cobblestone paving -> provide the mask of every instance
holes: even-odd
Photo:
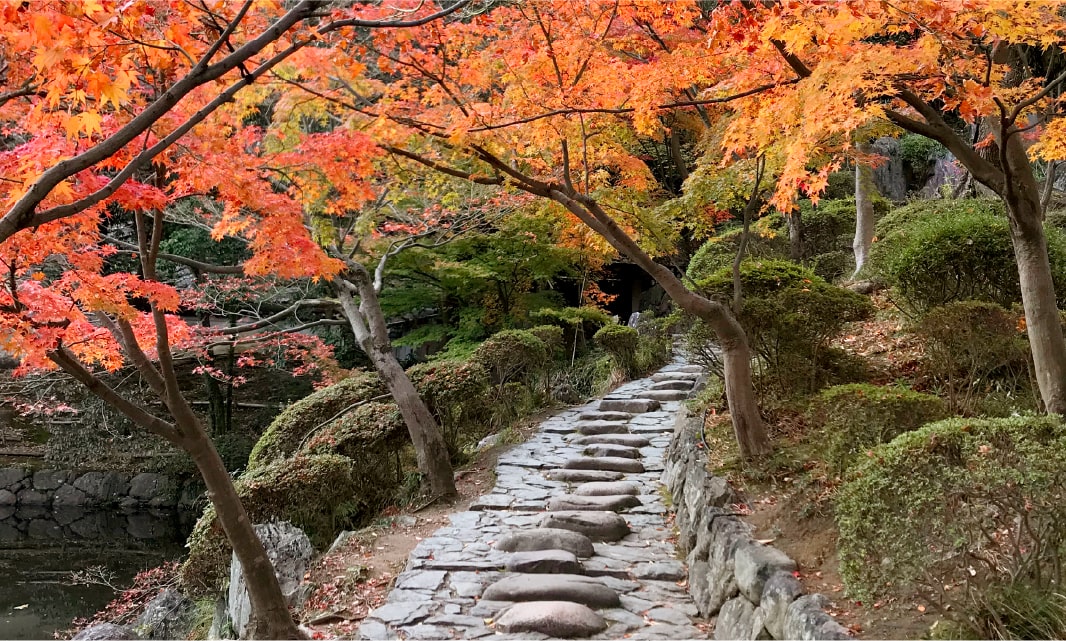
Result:
[[[692,639],[706,636],[690,622],[698,612],[684,586],[686,570],[669,539],[671,532],[664,520],[667,510],[659,481],[680,401],[687,397],[700,370],[677,359],[652,376],[625,384],[602,399],[560,412],[543,422],[535,436],[498,458],[496,487],[416,547],[384,605],[372,612],[359,629],[360,639],[441,639],[586,637],[600,639]]]

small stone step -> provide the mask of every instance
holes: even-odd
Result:
[[[587,606],[582,604],[565,601],[532,601],[514,604],[496,618],[495,627],[498,632],[511,633],[539,633],[555,638],[585,638],[601,632],[607,628],[606,620]]]
[[[651,399],[655,401],[672,401],[683,400],[689,397],[690,392],[681,390],[648,390],[641,393],[642,398]]]
[[[567,460],[564,464],[564,469],[582,470],[612,471],[630,473],[641,473],[645,471],[644,465],[639,460],[617,457],[577,457]]]
[[[607,444],[612,444],[638,448],[650,445],[650,441],[648,438],[632,434],[602,434],[579,437],[572,440],[571,443],[578,445]]]
[[[638,399],[618,399],[606,398],[600,402],[598,409],[601,411],[612,411],[627,412],[632,414],[643,413],[660,409],[661,405],[657,400],[653,400],[650,397]]]
[[[620,480],[624,477],[624,473],[611,471],[566,469],[557,469],[546,472],[545,476],[549,479],[562,482],[580,483],[595,482],[607,482]]]
[[[629,433],[625,423],[613,421],[579,421],[574,425],[574,429],[583,435],[613,434],[618,433]]]
[[[633,578],[641,580],[653,580],[676,581],[684,579],[686,575],[685,567],[680,561],[658,561],[641,563],[635,566],[632,571]]]
[[[699,379],[699,374],[695,373],[691,373],[672,371],[670,372],[660,372],[653,374],[650,378],[652,382],[675,381],[679,381],[677,380],[694,382]]]
[[[588,536],[571,528],[556,528],[543,525],[539,528],[513,531],[500,537],[495,544],[496,549],[506,552],[523,552],[547,550],[562,550],[570,552],[581,558],[591,557],[594,553],[593,543]]]
[[[653,383],[650,388],[650,390],[691,390],[694,385],[693,381],[687,380],[672,380]]]
[[[512,576],[508,576],[487,587],[482,598],[486,600],[519,602],[540,601],[569,601],[597,608],[619,607],[620,603],[618,594],[598,580],[586,576],[571,574],[521,574]]]
[[[670,371],[674,372],[694,374],[701,374],[704,372],[704,368],[698,365],[685,365]]]
[[[540,528],[551,528],[568,530],[585,535],[591,540],[608,542],[620,540],[630,532],[629,527],[624,518],[614,512],[602,511],[557,511],[546,513],[540,522]]]
[[[547,510],[552,511],[597,511],[604,510],[617,512],[628,508],[637,507],[643,503],[635,496],[630,494],[614,495],[585,495],[568,494],[555,497],[549,500]]]
[[[634,482],[620,481],[614,482],[590,482],[580,485],[574,490],[574,494],[584,496],[607,496],[628,495],[635,496],[640,494],[640,485]]]
[[[583,453],[587,456],[596,457],[614,457],[636,459],[641,458],[641,452],[636,448],[622,445],[610,444],[595,444],[586,446]]]
[[[581,413],[578,418],[580,420],[625,421],[631,419],[633,415],[627,412],[611,411],[587,411]]]
[[[572,551],[557,549],[542,550],[515,552],[508,557],[505,566],[508,571],[526,573],[551,574],[581,574],[581,565],[576,555]]]

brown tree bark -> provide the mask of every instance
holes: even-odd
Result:
[[[414,446],[418,467],[434,497],[450,498],[458,494],[454,481],[454,474],[445,440],[434,418],[394,355],[385,320],[374,284],[362,266],[352,265],[351,280],[339,278],[334,280],[334,289],[358,342],[371,361],[389,390],[403,417]],[[359,297],[359,303],[353,298],[353,288]]]

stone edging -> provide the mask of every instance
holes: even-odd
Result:
[[[758,543],[751,535],[752,527],[738,518],[730,508],[738,499],[726,480],[710,474],[706,468],[706,458],[698,443],[700,439],[700,417],[682,411],[678,416],[671,442],[667,450],[662,481],[670,490],[676,512],[675,524],[679,531],[678,547],[687,554],[690,592],[702,616],[718,616],[714,633],[715,639],[851,639],[850,633],[823,610],[829,599],[821,594],[804,595],[800,583],[793,575],[797,564],[780,550]]]
[[[184,479],[156,473],[125,474],[111,471],[93,471],[83,472],[44,469],[36,471],[18,467],[0,468],[0,506],[29,506],[47,508],[94,507],[113,505],[126,508],[192,508],[203,491],[201,482],[195,477]]]

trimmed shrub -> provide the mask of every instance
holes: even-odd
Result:
[[[510,381],[523,379],[533,372],[546,367],[548,360],[548,350],[544,343],[530,332],[522,330],[506,330],[497,333],[487,339],[474,351],[471,360],[481,365],[488,371],[493,382],[501,387]]]
[[[556,358],[563,353],[564,341],[564,332],[563,328],[555,325],[539,325],[529,329],[528,331],[542,341],[547,348],[552,358]]]
[[[760,384],[764,391],[776,391],[786,396],[814,391],[828,381],[824,367],[830,342],[842,329],[845,323],[866,318],[872,313],[872,305],[866,297],[828,283],[808,269],[788,261],[776,260],[749,260],[741,265],[744,305],[738,319],[748,335],[750,343],[760,362]],[[726,304],[731,304],[733,289],[731,269],[723,269],[697,284],[703,293]],[[696,323],[693,330],[706,332]]]
[[[686,270],[688,278],[697,283],[721,269],[732,266],[739,245],[742,229],[734,227],[725,231],[706,241],[693,255]],[[774,221],[763,218],[753,224],[750,230],[746,254],[747,258],[788,258],[788,234],[775,226]],[[783,218],[776,216],[780,220],[783,227]]]
[[[638,371],[638,376],[644,376],[666,365],[670,360],[673,354],[673,336],[681,318],[680,314],[672,314],[662,318],[654,318],[651,312],[644,312],[636,328],[638,333],[638,342],[636,356],[636,363]]]
[[[982,213],[964,213],[935,216],[914,222],[892,233],[874,245],[871,255],[871,265],[886,284],[891,285],[909,307],[920,312],[958,300],[984,300],[1007,307],[1021,299],[1018,273],[1006,218]],[[1066,285],[1066,235],[1054,228],[1048,228],[1048,250],[1057,291],[1064,292]]]
[[[877,222],[875,229],[877,238],[884,239],[894,233],[911,227],[916,223],[934,218],[949,217],[972,214],[992,216],[1005,216],[1005,209],[1001,199],[996,199],[919,200],[891,210]]]
[[[293,455],[315,429],[320,428],[346,408],[386,393],[386,388],[375,373],[359,372],[333,385],[317,391],[294,403],[279,414],[268,427],[253,448],[248,460],[248,469],[254,469]]]
[[[972,411],[976,398],[990,392],[994,386],[1005,387],[1010,393],[1028,382],[1029,349],[1017,315],[993,303],[974,301],[959,301],[933,309],[916,325],[915,332],[925,340],[925,354],[922,362],[925,373],[944,386],[953,411]]]
[[[379,488],[368,487],[367,482],[351,459],[334,454],[321,454],[284,459],[246,473],[236,483],[237,492],[251,520],[260,523],[276,519],[289,521],[301,528],[318,548],[328,545],[340,530],[354,528],[375,514],[363,498],[369,491],[380,492]],[[188,541],[189,555],[181,567],[179,578],[187,593],[196,596],[213,596],[224,589],[227,580],[232,550],[216,517],[213,507],[209,507],[197,523]]]
[[[402,448],[406,440],[406,426],[396,404],[391,402],[368,402],[353,409],[315,433],[301,449],[300,454],[312,455],[321,454],[338,454],[353,460],[360,474],[369,477],[385,476],[383,480],[387,486],[388,476],[395,476],[395,466],[389,464],[389,455]],[[382,475],[375,473],[376,468],[385,464],[387,468]]]
[[[827,388],[819,393],[808,412],[807,419],[810,424],[820,426],[825,436],[826,450],[825,458],[834,474],[841,474],[870,448],[890,441],[902,433],[916,429],[928,423],[949,417],[946,403],[940,398],[901,387],[885,387],[867,384],[848,384]]]
[[[474,428],[484,426],[489,412],[489,403],[486,395],[489,387],[488,373],[480,363],[469,361],[434,361],[413,366],[407,370],[407,374],[441,427],[453,455],[458,451],[460,436],[467,431],[473,438],[480,435]],[[550,327],[560,332],[559,328]]]
[[[581,307],[551,308],[545,308],[531,313],[530,317],[544,323],[560,327],[564,330],[563,343],[563,353],[569,353],[573,350],[582,355],[587,351],[587,345],[590,339],[598,329],[612,322],[610,315],[600,309],[590,306]]]
[[[627,378],[634,378],[638,376],[637,351],[639,340],[639,335],[636,329],[627,326],[614,324],[605,326],[594,335],[595,342],[611,355],[616,367],[624,373]]]
[[[836,504],[841,572],[850,596],[865,599],[892,592],[895,596],[913,591],[980,638],[1061,638],[1066,629],[1060,601],[1057,627],[1045,628],[1032,637],[1035,624],[1055,624],[1054,616],[1034,621],[1038,611],[1019,612],[1019,602],[1010,595],[1037,595],[1027,602],[1047,603],[1052,594],[1061,592],[1066,533],[1066,431],[1060,416],[1027,416],[996,419],[947,419],[904,434],[873,450],[872,456],[853,468],[847,482],[837,491]]]

